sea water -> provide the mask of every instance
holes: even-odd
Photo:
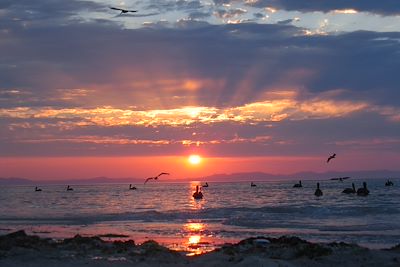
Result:
[[[342,182],[329,180],[319,181],[323,192],[322,198],[314,196],[317,181],[303,181],[303,188],[293,188],[294,181],[256,182],[257,187],[251,187],[249,182],[209,182],[209,187],[201,189],[205,197],[201,200],[194,200],[192,194],[199,182],[173,183],[151,181],[145,185],[136,183],[137,190],[129,190],[128,184],[72,185],[74,191],[66,191],[66,185],[42,185],[42,192],[35,192],[33,186],[4,186],[0,188],[0,235],[23,229],[29,233],[47,237],[60,238],[71,237],[76,234],[87,235],[99,235],[107,239],[133,239],[137,242],[153,239],[170,248],[191,251],[208,251],[226,242],[234,242],[253,236],[263,236],[278,237],[284,235],[296,236],[310,241],[323,242],[342,242],[354,243],[373,248],[387,248],[400,243],[400,180],[394,179],[394,186],[387,187],[383,179],[366,179],[371,194],[365,197],[343,194],[342,190],[354,182],[357,188],[361,187],[363,180],[348,179]]]

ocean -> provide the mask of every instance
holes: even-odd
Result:
[[[371,248],[387,248],[400,243],[400,180],[393,179],[394,186],[387,187],[383,179],[365,179],[371,194],[365,197],[340,193],[345,188],[350,187],[353,181],[357,188],[361,187],[363,180],[348,179],[342,182],[328,180],[320,181],[323,197],[314,196],[317,181],[303,180],[303,188],[293,188],[294,181],[281,181],[255,182],[257,187],[251,187],[249,182],[209,182],[209,187],[202,189],[204,196],[203,200],[194,200],[192,194],[199,182],[173,183],[158,182],[151,181],[145,185],[136,183],[137,190],[130,190],[127,184],[71,185],[75,190],[66,192],[66,185],[42,185],[42,192],[34,192],[33,186],[1,186],[0,191],[0,235],[21,229],[43,237],[62,238],[72,237],[76,234],[85,235],[98,235],[105,239],[132,239],[139,243],[151,238],[172,249],[183,250],[193,253],[209,251],[227,242],[236,242],[245,238],[257,236],[278,237],[284,235],[296,236],[314,242],[340,242],[355,243]]]

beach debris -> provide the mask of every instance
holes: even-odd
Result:
[[[279,238],[268,238],[264,237],[250,238],[241,241],[237,244],[233,245],[226,245],[222,248],[222,252],[229,255],[250,254],[261,254],[268,258],[290,260],[296,259],[302,257],[306,257],[312,259],[318,257],[329,255],[332,253],[332,249],[323,245],[312,243],[301,239],[297,237],[288,237],[284,236]]]
[[[341,266],[390,266],[397,267],[400,261],[400,244],[390,249],[376,250],[361,247],[356,244],[338,243],[313,243],[294,236],[285,236],[274,238],[260,236],[246,239],[234,244],[226,244],[214,251],[192,257],[186,257],[183,252],[173,251],[159,244],[155,241],[150,240],[138,245],[132,240],[107,242],[97,236],[91,237],[78,235],[62,240],[57,240],[28,235],[23,230],[0,236],[0,266],[4,267],[27,266],[26,261],[32,267],[51,266],[167,266]]]
[[[51,239],[45,238],[41,238],[37,236],[33,235],[27,235],[24,230],[20,230],[6,235],[0,236],[0,250],[2,250],[6,251],[10,250],[14,247],[27,248],[32,248],[43,247],[47,248],[53,245]]]

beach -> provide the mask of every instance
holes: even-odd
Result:
[[[116,266],[120,267],[127,266],[245,266],[351,266],[400,266],[400,244],[390,249],[374,250],[347,243],[311,243],[296,237],[289,237],[271,238],[265,237],[249,238],[234,244],[226,244],[214,251],[194,256],[186,256],[185,252],[172,250],[160,245],[155,241],[147,241],[141,244],[137,244],[132,240],[107,242],[98,237],[83,237],[78,235],[72,238],[58,240],[28,235],[23,230],[6,235],[0,236],[0,266],[5,267],[30,266],[34,267],[44,266],[73,266],[77,267],[84,266]]]
[[[42,185],[42,192],[35,192],[31,186],[5,186],[0,188],[0,236],[23,229],[27,234],[60,239],[70,238],[78,234],[84,236],[99,236],[111,242],[113,237],[135,240],[138,244],[153,239],[166,247],[176,250],[192,250],[194,244],[204,244],[199,248],[191,251],[195,253],[211,251],[225,243],[235,243],[247,238],[257,236],[279,237],[284,236],[295,236],[311,242],[321,243],[340,242],[353,243],[373,249],[389,248],[397,245],[400,239],[400,191],[399,187],[385,187],[383,179],[371,179],[367,181],[371,194],[366,197],[341,193],[343,188],[350,187],[353,182],[359,187],[363,180],[354,180],[349,182],[321,181],[321,187],[324,193],[323,197],[314,197],[316,181],[303,181],[303,188],[293,188],[294,181],[257,182],[257,187],[252,187],[247,182],[210,183],[210,187],[202,189],[204,196],[202,200],[194,200],[192,195],[198,183],[169,183],[135,184],[138,190],[129,190],[129,185],[124,184],[104,185],[74,185],[74,191],[68,192],[63,185]]]
[[[202,200],[194,200],[192,194],[198,183],[157,183],[150,186],[136,185],[138,190],[129,190],[127,185],[120,184],[108,185],[74,185],[74,191],[68,193],[63,185],[44,185],[41,192],[35,192],[30,186],[10,186],[1,188],[0,227],[0,267],[34,266],[241,266],[400,266],[399,204],[397,200],[400,193],[398,187],[385,188],[383,179],[372,179],[367,181],[371,192],[367,197],[342,194],[343,187],[349,187],[349,182],[321,181],[323,197],[314,197],[315,181],[303,181],[303,188],[292,188],[295,181],[257,182],[257,188],[245,182],[231,183],[210,183],[210,187],[202,189],[204,196]],[[159,197],[160,191],[169,196],[161,201]],[[353,180],[358,185],[362,184],[361,180]]]
[[[0,267],[167,266],[221,267],[236,266],[380,266],[400,266],[400,74],[400,0],[373,1],[227,0],[110,1],[100,0],[0,0]]]

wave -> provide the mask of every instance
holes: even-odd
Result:
[[[100,214],[94,213],[69,214],[29,216],[1,216],[0,222],[23,222],[57,224],[90,224],[113,221],[159,222],[179,222],[191,220],[201,220],[218,222],[222,224],[256,228],[269,226],[270,227],[303,227],[319,225],[323,225],[326,221],[338,219],[354,222],[360,220],[362,221],[365,216],[373,217],[377,220],[384,218],[389,219],[385,221],[392,221],[397,218],[400,220],[400,214],[397,208],[393,207],[359,207],[355,206],[337,207],[326,207],[322,206],[318,207],[307,206],[309,207],[281,205],[272,207],[268,206],[256,208],[242,207],[213,208],[197,210],[172,210],[168,211],[144,210],[139,209],[134,212],[112,213]]]

